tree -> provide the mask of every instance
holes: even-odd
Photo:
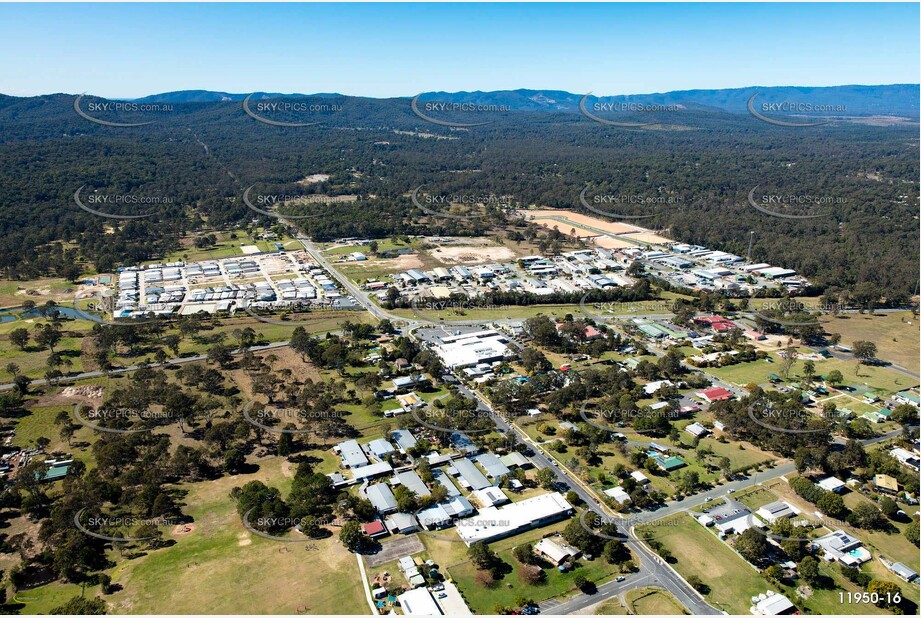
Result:
[[[815,362],[811,360],[806,360],[803,365],[802,373],[806,383],[811,383],[815,376]]]
[[[783,569],[779,565],[773,564],[766,568],[763,573],[768,579],[776,583],[780,582],[783,577],[784,573]]]
[[[901,603],[902,597],[900,587],[893,582],[877,580],[872,580],[867,587],[868,593],[878,595],[877,606],[888,609],[894,609]]]
[[[860,340],[853,343],[853,354],[859,363],[866,364],[876,357],[877,347],[875,343],[868,341]]]
[[[760,531],[748,528],[736,539],[734,547],[746,560],[756,565],[763,561],[769,548],[766,538]]]
[[[905,535],[908,540],[915,545],[918,546],[921,541],[921,533],[919,533],[919,522],[916,518],[905,528]]]
[[[20,395],[24,396],[24,395],[28,394],[29,388],[31,384],[31,379],[23,375],[19,375],[14,378],[14,383]]]
[[[519,562],[524,565],[532,564],[535,559],[533,548],[530,544],[515,546],[512,553],[514,558]]]
[[[338,538],[345,548],[352,552],[358,552],[363,546],[365,541],[365,537],[358,522],[354,520],[350,520],[343,525]]]
[[[49,612],[53,615],[101,615],[106,614],[106,604],[103,600],[96,597],[89,599],[79,596],[74,596],[65,604],[55,608]]]
[[[686,470],[681,477],[678,484],[679,489],[685,493],[691,493],[699,486],[699,473],[692,470]]]
[[[223,344],[215,344],[207,351],[207,358],[209,362],[216,363],[222,367],[224,367],[232,361],[232,356],[229,347]]]
[[[837,386],[843,383],[844,379],[843,374],[838,370],[836,369],[829,372],[826,377],[826,382],[833,386]]]
[[[224,467],[227,472],[233,474],[240,472],[245,464],[245,457],[243,453],[236,449],[232,449],[227,451],[224,458]]]
[[[494,566],[498,559],[496,555],[486,543],[482,542],[476,542],[469,547],[467,551],[468,558],[475,564],[478,569],[485,570],[489,570]]]
[[[30,334],[28,330],[24,328],[17,328],[9,333],[9,340],[23,352],[28,343],[30,338]]]
[[[545,372],[552,368],[552,364],[543,353],[536,349],[529,347],[525,347],[522,351],[520,356],[522,364],[529,373]]]
[[[687,579],[688,584],[692,586],[695,590],[703,594],[709,593],[709,587],[703,583],[699,576],[695,575],[690,575]]]
[[[543,468],[538,470],[535,476],[537,481],[543,489],[550,490],[554,489],[556,482],[556,476],[553,470],[549,468]]]
[[[819,498],[816,504],[820,511],[831,517],[838,518],[844,517],[847,513],[847,509],[840,495],[826,490]]]
[[[891,519],[897,516],[899,509],[897,503],[889,497],[885,496],[879,500],[880,509],[886,517]]]
[[[614,564],[619,563],[629,558],[630,555],[623,543],[617,540],[611,539],[605,545],[602,554],[606,561],[610,564]]]
[[[847,517],[847,522],[857,527],[864,529],[880,529],[886,527],[886,522],[882,514],[878,508],[867,502],[860,502]]]
[[[577,573],[573,579],[573,582],[576,587],[583,592],[592,590],[594,587],[594,583],[589,580],[585,575],[581,573]]]
[[[55,346],[60,342],[62,336],[61,332],[57,326],[50,324],[43,325],[39,325],[36,331],[35,338],[36,343],[41,347],[47,347],[53,354]]]
[[[821,574],[819,570],[819,564],[817,559],[812,556],[805,556],[797,565],[797,573],[801,579],[813,587],[821,581]]]

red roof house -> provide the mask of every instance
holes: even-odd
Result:
[[[382,536],[386,536],[388,532],[384,524],[378,518],[372,522],[363,524],[362,527],[365,535],[371,538],[376,538]]]
[[[697,396],[711,403],[717,401],[730,399],[734,396],[731,392],[724,388],[720,387],[712,387],[696,393]]]

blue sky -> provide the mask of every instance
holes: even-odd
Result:
[[[430,90],[556,89],[605,95],[751,86],[917,83],[919,74],[919,4],[860,4],[350,4],[301,5],[285,4],[68,4],[64,5],[0,4],[0,93],[22,96],[57,92],[86,93],[109,97],[135,97],[172,90],[203,89],[227,91],[330,92],[380,97],[407,96]]]

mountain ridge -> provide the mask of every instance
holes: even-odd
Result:
[[[851,116],[896,115],[918,118],[921,105],[921,84],[887,84],[881,85],[804,86],[749,86],[740,88],[679,90],[656,93],[589,96],[591,103],[619,103],[672,106],[680,108],[745,114],[750,97],[757,95],[757,105],[768,103],[804,103],[835,108],[826,115]],[[577,113],[584,95],[563,90],[522,88],[510,90],[477,91],[431,91],[404,97],[373,97],[345,95],[338,93],[286,93],[270,92],[239,93],[205,90],[183,90],[160,93],[134,99],[108,99],[142,103],[207,104],[233,102],[241,102],[249,96],[255,100],[308,98],[364,100],[370,103],[417,98],[421,101],[498,106],[505,111]],[[22,99],[55,96],[50,94],[34,97],[12,97],[0,94],[2,98]]]
[[[921,106],[921,84],[887,84],[883,85],[802,86],[782,86],[776,87],[749,86],[740,88],[679,90],[656,93],[590,96],[590,100],[594,102],[654,105],[672,105],[703,110],[710,108],[726,112],[745,113],[750,98],[757,94],[759,103],[806,103],[818,106],[831,106],[844,109],[840,111],[828,111],[832,115],[876,115],[895,114],[916,117]],[[564,90],[523,89],[484,91],[429,91],[417,95],[420,101],[432,101],[501,106],[509,111],[578,112],[580,103],[585,95],[572,93]],[[138,102],[204,103],[211,102],[241,101],[251,95],[204,90],[190,90],[155,94],[132,100]],[[250,94],[256,99],[299,98],[345,98],[375,100],[411,99],[415,97],[355,97],[334,93],[277,93],[258,92]]]

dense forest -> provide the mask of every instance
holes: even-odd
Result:
[[[26,98],[0,96],[0,266],[4,277],[15,279],[72,274],[74,262],[102,271],[165,255],[189,231],[227,228],[260,217],[243,203],[242,194],[250,186],[254,195],[356,195],[358,202],[315,202],[280,212],[321,216],[296,220],[306,233],[319,241],[344,236],[381,238],[405,234],[481,234],[500,221],[501,213],[470,219],[433,217],[413,206],[409,194],[419,186],[428,194],[506,196],[515,205],[580,209],[579,194],[588,186],[590,194],[669,196],[673,204],[644,212],[655,215],[640,222],[678,239],[745,255],[753,231],[753,259],[793,268],[825,288],[873,287],[883,300],[899,302],[916,292],[918,253],[918,140],[916,124],[877,125],[854,122],[799,129],[772,126],[749,116],[710,109],[690,109],[652,114],[656,124],[640,129],[605,126],[569,112],[494,112],[486,125],[461,129],[427,123],[412,113],[408,99],[375,100],[347,97],[308,98],[334,111],[271,116],[277,121],[318,123],[300,127],[271,126],[245,115],[239,102],[172,103],[168,111],[97,112],[97,117],[116,122],[152,122],[144,126],[114,127],[95,124],[75,113],[73,96],[63,94]],[[748,194],[757,186],[759,194],[826,196],[834,200],[829,206],[794,206],[787,214],[819,214],[810,220],[769,217],[748,204]],[[84,199],[92,194],[164,198],[158,205],[93,205],[110,214],[150,215],[130,220],[97,216],[79,209],[73,195],[81,186]],[[313,174],[328,174],[330,179],[312,184],[299,182]],[[79,105],[85,110],[102,101],[85,96]],[[638,214],[637,207],[618,207],[619,214]]]

